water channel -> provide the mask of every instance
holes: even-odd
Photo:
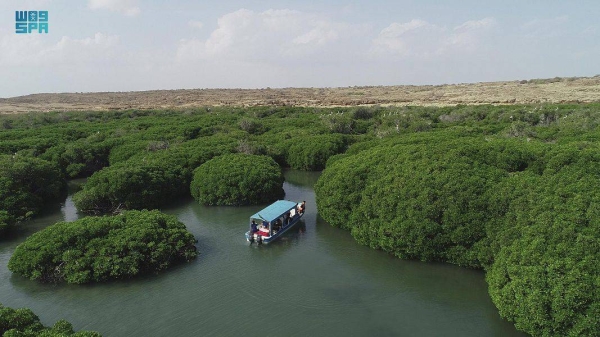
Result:
[[[0,242],[0,302],[6,306],[31,308],[47,326],[63,318],[73,323],[75,329],[95,330],[107,336],[396,336],[524,336],[509,323],[501,319],[488,294],[483,272],[465,269],[450,265],[401,260],[382,252],[358,245],[347,232],[330,226],[317,215],[313,186],[320,174],[312,172],[286,171],[286,199],[307,202],[307,211],[299,229],[270,245],[248,245],[243,236],[247,228],[248,217],[263,207],[205,207],[190,199],[161,210],[176,215],[198,239],[199,257],[193,262],[170,269],[161,274],[131,280],[84,286],[41,284],[12,274],[6,267],[14,248],[30,234],[58,221],[73,221],[79,217],[69,196],[59,207],[21,226],[16,233]]]

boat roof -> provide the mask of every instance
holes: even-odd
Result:
[[[279,217],[283,214],[296,207],[297,203],[292,201],[284,200],[279,200],[277,201],[251,216],[251,218],[256,219],[262,219],[271,222]]]

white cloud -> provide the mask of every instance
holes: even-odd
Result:
[[[24,65],[46,67],[58,65],[69,65],[86,64],[93,66],[95,62],[110,58],[114,53],[119,42],[118,36],[108,35],[101,33],[96,33],[93,37],[89,37],[81,39],[74,39],[64,35],[58,42],[50,43],[43,36],[36,34],[16,34],[5,31],[0,31],[0,49],[7,51],[0,54],[0,67],[11,67]]]
[[[138,15],[141,11],[138,5],[138,0],[88,0],[88,8],[95,10],[100,9],[104,9],[120,13],[127,16],[134,16]]]
[[[221,16],[218,20],[216,28],[207,39],[203,40],[195,38],[181,40],[178,47],[177,54],[179,60],[208,59],[215,58],[233,60],[249,60],[265,62],[299,58],[325,50],[337,43],[350,40],[354,36],[362,34],[358,28],[345,23],[340,23],[319,15],[286,9],[277,10],[271,9],[261,12],[256,12],[246,9],[241,9]]]
[[[454,28],[452,33],[446,40],[446,44],[449,46],[456,46],[471,51],[475,50],[477,48],[478,44],[485,36],[485,34],[497,24],[495,18],[484,18],[484,19],[472,21],[468,21]]]
[[[485,18],[480,20],[467,21],[451,29],[421,20],[415,19],[405,23],[393,23],[382,30],[376,38],[372,41],[371,53],[376,55],[387,54],[393,54],[405,57],[430,57],[443,54],[451,50],[472,51],[476,50],[480,42],[488,31],[496,25],[496,20],[492,18]]]
[[[397,54],[405,56],[414,55],[418,55],[425,56],[436,53],[443,43],[444,36],[447,34],[446,29],[422,20],[415,19],[405,23],[392,23],[381,31],[379,35],[373,41],[373,46],[372,51],[376,53],[388,53]]]

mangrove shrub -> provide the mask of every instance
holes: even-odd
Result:
[[[189,180],[180,166],[166,164],[153,163],[138,165],[126,162],[105,168],[93,174],[88,180],[81,191],[77,192],[72,199],[79,210],[89,213],[101,213],[113,211],[119,209],[133,209],[156,208],[167,200],[172,200],[187,193],[187,184]]]
[[[417,137],[407,137],[381,142],[379,146],[362,147],[330,161],[315,187],[320,215],[332,225],[349,229],[357,241],[400,257],[449,262],[465,266],[486,268],[490,294],[502,317],[514,322],[517,328],[536,336],[598,336],[600,328],[600,206],[600,148],[593,143],[544,144],[492,137],[487,139],[465,138],[438,141],[433,133]]]
[[[65,180],[58,167],[52,163],[38,158],[16,155],[0,155],[0,233],[14,223],[28,218],[39,212],[43,206],[49,202],[57,199],[65,190],[66,185]]]
[[[316,186],[317,202],[321,216],[334,225],[349,229],[357,241],[373,248],[381,249],[403,258],[411,258],[429,261],[447,261],[464,266],[479,267],[477,243],[485,236],[485,223],[489,220],[491,207],[486,196],[494,185],[507,175],[505,171],[462,154],[474,152],[468,148],[486,145],[471,139],[470,142],[448,142],[434,146],[427,144],[401,144],[377,147],[335,161],[324,172]]]
[[[322,170],[330,157],[344,151],[346,147],[346,140],[344,136],[339,134],[331,134],[329,135],[320,135],[301,138],[288,143],[289,147],[287,150],[287,161],[290,166],[295,169],[315,171]]]
[[[27,308],[14,309],[9,307],[4,307],[0,302],[0,336],[7,337],[102,337],[99,333],[92,331],[83,331],[75,332],[71,323],[64,320],[59,320],[51,327],[47,327],[42,324],[38,316],[33,313],[34,312]]]
[[[193,197],[201,203],[209,205],[243,205],[268,203],[284,197],[283,184],[284,179],[280,167],[271,157],[245,154],[228,154],[211,159],[196,169],[190,187]]]
[[[128,278],[141,274],[156,273],[178,262],[189,261],[197,256],[194,237],[176,217],[155,211],[127,211],[115,216],[88,217],[72,222],[60,222],[34,234],[17,247],[9,262],[8,267],[11,271],[31,279],[46,282],[55,282],[64,281],[78,284]]]
[[[487,277],[491,297],[503,317],[515,322],[516,327],[533,335],[572,336],[598,336],[600,332],[600,208],[600,151],[596,148],[581,148],[574,146],[563,146],[548,154],[550,158],[542,175],[520,174],[505,182],[506,187],[501,188],[511,200],[507,212],[495,232],[489,233],[497,251],[494,255],[495,261],[488,270]]]

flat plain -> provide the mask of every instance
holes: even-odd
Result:
[[[581,103],[600,102],[600,74],[593,77],[577,77],[528,80],[463,84],[431,85],[365,86],[329,88],[282,88],[242,89],[194,89],[83,93],[56,93],[34,94],[9,98],[0,98],[0,114],[7,114],[40,111],[98,111],[107,110],[185,108],[209,106],[305,106],[326,107],[367,105],[400,106],[412,105],[427,106],[442,106],[496,104]]]

